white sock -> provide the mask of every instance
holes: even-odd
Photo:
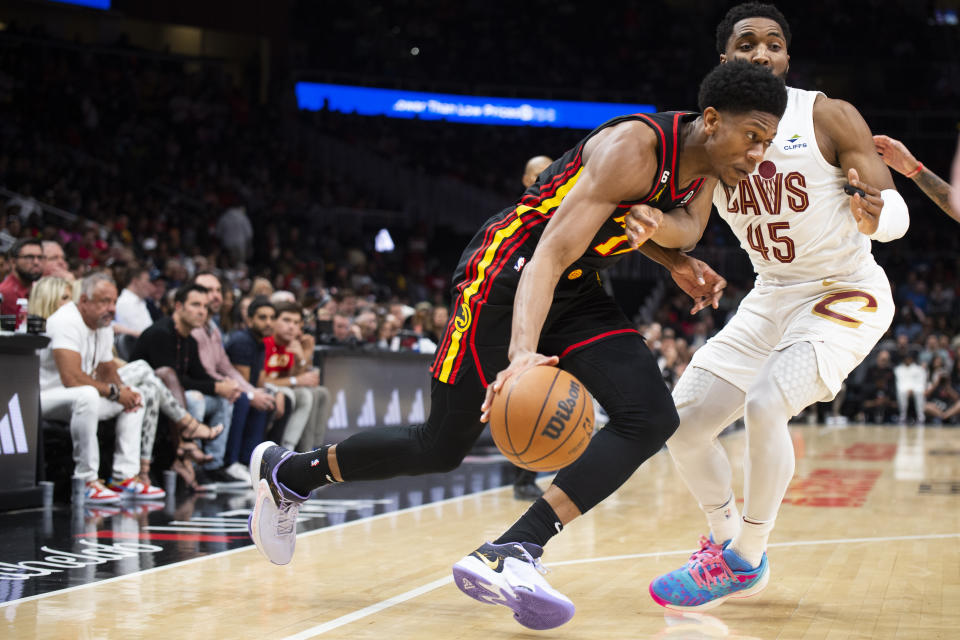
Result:
[[[766,548],[769,536],[776,521],[761,522],[750,522],[744,516],[739,533],[732,539],[729,548],[753,567],[758,567]]]
[[[740,530],[740,517],[734,496],[731,492],[729,499],[724,504],[717,506],[704,506],[703,509],[707,517],[708,524],[715,543],[720,544],[733,538]]]

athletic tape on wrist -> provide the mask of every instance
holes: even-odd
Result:
[[[908,230],[910,221],[908,207],[900,194],[894,189],[886,189],[881,192],[881,197],[884,203],[881,213],[877,230],[870,235],[871,239],[881,242],[888,242],[902,237]]]

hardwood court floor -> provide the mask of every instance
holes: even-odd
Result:
[[[294,561],[286,567],[271,566],[250,547],[2,607],[0,626],[16,638],[309,638],[313,637],[417,639],[560,638],[580,639],[637,638],[960,638],[960,429],[851,426],[841,429],[793,425],[798,470],[781,512],[769,552],[772,574],[769,588],[753,599],[729,602],[702,615],[671,616],[646,594],[650,579],[683,563],[704,530],[702,517],[663,451],[645,465],[619,492],[550,542],[545,559],[551,583],[574,600],[578,612],[570,623],[549,632],[534,632],[517,625],[504,607],[485,606],[463,596],[450,582],[450,565],[485,539],[492,539],[523,510],[508,487],[301,535]],[[735,460],[742,454],[743,431],[722,438]]]

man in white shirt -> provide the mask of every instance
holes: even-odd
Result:
[[[113,362],[113,331],[110,325],[114,315],[117,295],[116,288],[109,276],[98,273],[83,278],[79,302],[68,302],[48,318],[45,326],[52,342],[41,353],[40,380],[41,415],[48,419],[69,421],[75,466],[73,477],[82,479],[86,485],[86,502],[99,503],[119,502],[120,494],[105,486],[98,476],[100,462],[97,429],[100,421],[116,417],[116,444],[112,469],[113,481],[134,497],[161,498],[164,492],[139,482],[141,431],[144,413],[141,394],[134,388],[124,385]]]
[[[153,293],[153,285],[150,280],[149,269],[141,268],[132,269],[130,281],[121,293],[116,302],[116,315],[112,329],[119,334],[127,334],[137,337],[148,327],[154,323],[149,311],[145,300]]]
[[[907,424],[908,404],[911,395],[913,399],[917,423],[923,425],[925,417],[924,409],[925,399],[925,392],[927,384],[927,369],[916,361],[915,353],[911,350],[904,355],[904,360],[894,368],[894,374],[896,381],[900,424]]]

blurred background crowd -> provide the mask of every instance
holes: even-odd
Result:
[[[225,337],[247,325],[251,299],[298,303],[303,331],[318,347],[433,352],[448,320],[449,278],[462,249],[481,221],[520,196],[524,161],[535,154],[559,155],[585,135],[581,130],[460,124],[297,110],[292,84],[299,80],[499,96],[649,103],[661,110],[694,108],[698,81],[717,61],[712,30],[726,4],[667,1],[653,14],[643,1],[614,2],[591,14],[589,28],[575,2],[537,0],[518,8],[477,2],[338,3],[285,0],[263,15],[253,3],[144,3],[116,0],[108,13],[27,0],[4,3],[0,18],[0,251],[25,238],[43,240],[42,274],[77,281],[94,272],[110,273],[119,294],[142,300],[154,322],[175,314],[174,293],[201,273],[215,276],[223,292],[215,323]],[[949,3],[860,1],[846,3],[779,3],[794,29],[789,83],[852,101],[875,131],[903,140],[924,164],[946,178],[957,139],[960,69],[956,12]],[[910,205],[912,224],[906,239],[874,248],[893,285],[899,312],[885,339],[848,381],[838,400],[807,412],[821,421],[956,423],[960,417],[960,227],[896,173],[897,186]],[[726,226],[714,219],[695,253],[731,281],[719,309],[689,316],[690,303],[662,269],[638,255],[623,260],[605,282],[647,338],[670,385],[677,379],[694,351],[722,327],[752,283],[750,264]],[[0,258],[0,281],[22,266],[11,256]],[[865,55],[884,62],[865,67]]]

